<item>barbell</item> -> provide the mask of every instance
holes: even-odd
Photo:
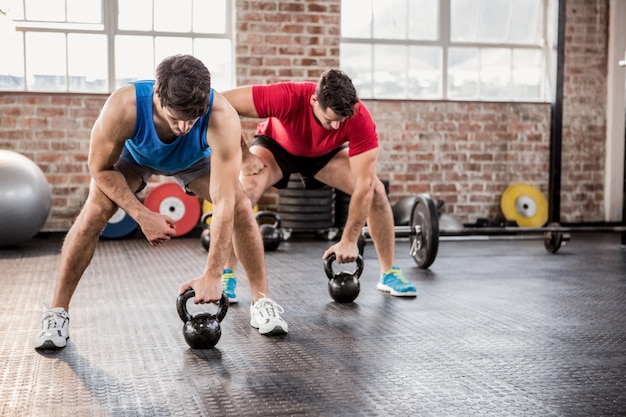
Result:
[[[543,240],[546,250],[551,253],[555,253],[571,238],[570,233],[575,232],[626,232],[626,226],[597,226],[565,227],[556,222],[550,223],[544,227],[488,227],[464,228],[459,230],[449,231],[440,230],[437,207],[432,198],[427,194],[418,194],[415,199],[411,212],[409,226],[394,226],[395,237],[409,237],[409,253],[419,267],[423,269],[430,267],[436,258],[440,241],[447,240],[455,241],[472,240],[525,240],[538,239]],[[362,238],[370,238],[369,230],[366,225],[362,231]]]

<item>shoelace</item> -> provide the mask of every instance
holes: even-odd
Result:
[[[222,278],[223,280],[226,279],[236,278],[236,274],[232,270],[228,269],[224,269],[222,274]]]
[[[404,284],[408,284],[408,279],[404,276],[400,270],[391,270],[386,273],[394,275],[396,278]]]
[[[235,279],[236,277],[234,273],[226,273],[228,274],[223,274],[222,279],[222,287],[224,290],[228,289],[228,286],[231,281],[231,279]]]
[[[47,329],[57,328],[58,327],[57,316],[58,314],[51,309],[48,304],[44,302],[45,312],[44,316],[44,320],[46,320]]]
[[[270,300],[265,299],[258,302],[258,308],[262,315],[264,315],[262,311],[264,310],[268,317],[276,317],[276,312],[281,314],[285,311],[280,305],[275,302]]]

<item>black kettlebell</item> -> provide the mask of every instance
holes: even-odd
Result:
[[[336,302],[343,303],[349,303],[356,299],[360,291],[360,287],[359,278],[363,270],[363,259],[361,255],[358,255],[356,259],[356,269],[351,273],[346,271],[338,272],[333,272],[332,264],[336,259],[336,255],[332,252],[325,260],[325,271],[329,280],[328,285],[328,290],[330,295]]]
[[[184,323],[183,328],[183,335],[186,342],[192,349],[208,349],[212,348],[217,344],[221,337],[221,328],[220,323],[224,318],[227,312],[229,303],[226,294],[223,293],[219,303],[216,315],[208,313],[201,313],[194,316],[188,312],[186,303],[188,299],[195,297],[195,292],[191,287],[177,297],[177,311],[181,319]]]
[[[283,240],[279,230],[281,222],[280,216],[276,213],[268,211],[261,211],[256,214],[256,220],[259,226],[264,248],[267,251],[275,251]],[[263,219],[271,219],[273,223],[268,223]]]
[[[201,243],[204,249],[208,252],[210,245],[210,226],[209,221],[212,217],[212,212],[207,212],[202,215],[200,222],[201,221],[202,230],[201,235]]]

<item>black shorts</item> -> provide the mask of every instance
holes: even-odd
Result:
[[[305,157],[293,155],[288,152],[276,142],[273,138],[263,135],[256,135],[251,146],[260,146],[269,150],[273,155],[279,168],[281,169],[283,176],[278,182],[273,185],[275,188],[282,189],[287,187],[291,173],[299,173],[306,189],[321,188],[324,184],[314,179],[314,176],[339,152],[346,147],[346,144],[324,155],[317,157]]]

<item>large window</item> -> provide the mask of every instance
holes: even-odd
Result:
[[[350,75],[362,98],[399,99],[434,99],[502,101],[545,101],[549,98],[548,73],[544,0],[342,0],[342,16],[341,67]]]
[[[0,90],[63,92],[109,92],[132,80],[154,78],[154,67],[165,57],[176,53],[191,54],[202,60],[211,72],[213,84],[221,90],[234,87],[234,70],[232,46],[231,1],[224,0],[0,0],[0,43],[3,47],[0,62]]]

